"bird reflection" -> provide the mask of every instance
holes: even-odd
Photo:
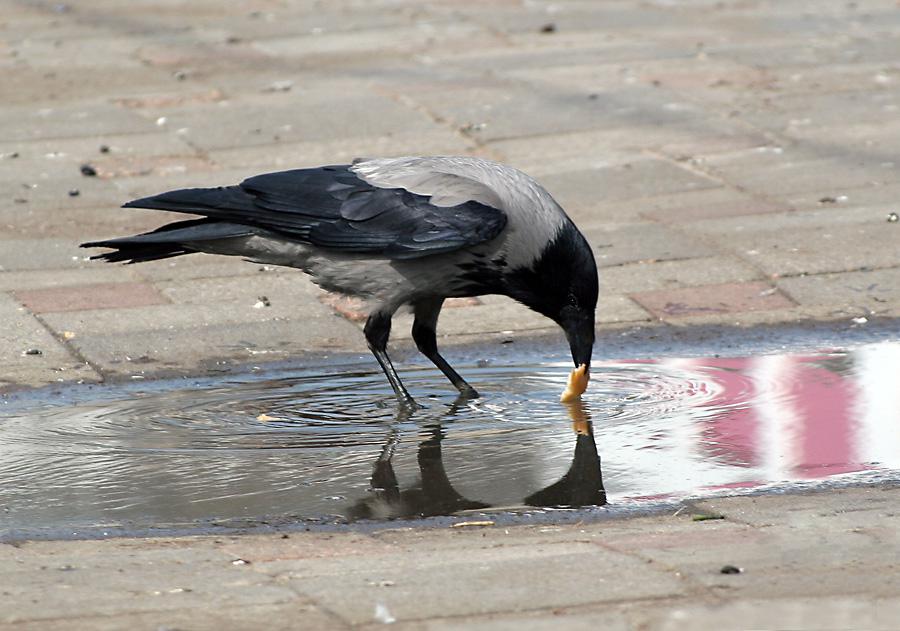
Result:
[[[557,482],[526,497],[524,501],[525,505],[546,507],[555,506],[566,506],[605,505],[607,501],[602,479],[601,464],[594,437],[592,422],[584,403],[580,400],[567,404],[576,437],[575,450],[573,460],[567,473]]]
[[[420,475],[419,484],[407,489],[401,489],[392,464],[393,455],[400,441],[400,426],[414,417],[416,410],[401,405],[388,438],[374,465],[370,485],[370,495],[354,504],[348,511],[349,519],[391,519],[447,515],[461,511],[491,508],[490,504],[465,497],[454,488],[444,466],[442,452],[442,442],[446,435],[445,426],[450,426],[454,417],[465,405],[468,399],[461,395],[438,420],[424,427],[418,447],[417,458]],[[578,401],[566,405],[576,438],[573,460],[569,469],[560,480],[527,496],[523,501],[525,505],[539,507],[575,507],[606,504],[599,457],[594,439],[592,423],[584,402]]]

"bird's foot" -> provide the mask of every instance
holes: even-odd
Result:
[[[459,397],[464,400],[476,399],[480,397],[480,395],[473,387],[468,384],[464,382],[463,384],[457,386],[460,393]]]
[[[405,396],[398,397],[398,401],[400,405],[402,410],[408,413],[411,413],[425,408],[414,400],[409,394]]]

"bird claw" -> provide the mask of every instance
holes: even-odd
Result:
[[[407,396],[398,399],[401,407],[404,411],[409,412],[414,412],[424,408],[425,407],[416,402],[411,396]]]

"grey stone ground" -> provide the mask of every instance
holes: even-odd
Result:
[[[462,1],[449,2],[256,0],[240,4],[203,0],[0,1],[0,391],[61,381],[92,381],[286,358],[302,353],[365,352],[358,327],[298,273],[200,255],[131,267],[90,264],[77,242],[149,229],[168,219],[165,213],[117,209],[130,198],[176,187],[229,184],[260,171],[349,160],[360,155],[459,153],[501,159],[538,176],[584,229],[601,265],[600,329],[840,320],[900,317],[900,222],[891,220],[900,210],[900,8],[895,1]],[[538,529],[468,533],[433,532],[308,538],[30,544],[4,551],[4,622],[17,628],[122,628],[200,628],[272,625],[313,627],[371,623],[379,598],[400,621],[428,618],[424,626],[549,627],[563,618],[570,627],[897,627],[897,567],[878,551],[898,544],[897,518],[872,497],[898,499],[895,491],[848,491],[840,496],[727,500],[724,505],[753,515],[703,525],[662,517],[542,532]],[[443,344],[492,338],[501,331],[550,332],[551,324],[496,297],[445,311]],[[724,561],[748,565],[745,575],[717,575]],[[230,566],[231,556],[254,558],[250,567]],[[408,337],[405,324],[396,325],[398,344]],[[272,306],[255,308],[263,294]]]

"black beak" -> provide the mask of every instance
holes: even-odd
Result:
[[[595,338],[594,319],[593,313],[587,314],[582,313],[575,317],[566,319],[561,324],[569,343],[572,356],[575,366],[585,365],[590,368],[593,346]]]

